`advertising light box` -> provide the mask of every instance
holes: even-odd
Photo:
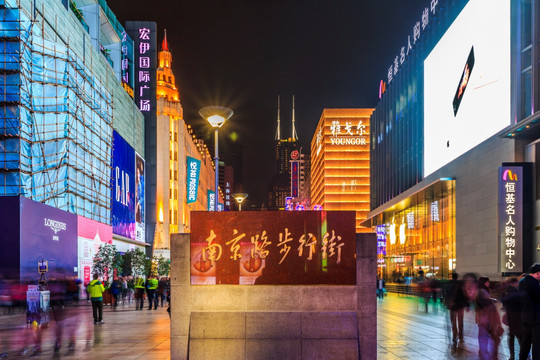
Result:
[[[308,285],[319,284],[352,285],[356,284],[356,244],[355,211],[270,211],[214,212],[193,211],[191,215],[191,285],[237,284],[244,285]]]
[[[135,240],[136,236],[135,211],[135,151],[115,130],[113,133],[113,145],[112,174],[111,178],[112,184],[112,223],[113,233],[119,235]]]
[[[424,62],[424,176],[427,176],[489,138],[510,124],[510,0],[471,0],[461,12]]]
[[[87,284],[91,281],[93,262],[93,258],[98,251],[102,243],[112,244],[112,227],[108,225],[77,215],[78,254],[78,276],[83,282],[83,284]]]
[[[47,277],[61,279],[78,275],[77,250],[77,216],[59,209],[21,197],[20,199],[20,281],[35,281],[39,279],[38,268],[38,261],[42,259],[48,261],[48,270]]]

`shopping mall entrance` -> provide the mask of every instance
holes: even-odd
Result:
[[[455,180],[439,180],[434,183],[381,212],[371,218],[371,225],[376,227],[378,243],[378,274],[390,283],[409,283],[419,277],[426,277],[440,279],[449,279],[455,267]]]

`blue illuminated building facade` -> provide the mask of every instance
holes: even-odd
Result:
[[[533,215],[539,210],[540,184],[540,166],[536,165],[540,159],[540,125],[539,39],[539,1],[497,0],[493,2],[477,0],[426,0],[425,10],[411,21],[411,27],[394,59],[388,59],[388,72],[383,75],[380,100],[371,118],[371,211],[365,224],[377,229],[379,241],[387,251],[378,258],[379,272],[389,281],[400,281],[418,276],[419,272],[440,278],[449,278],[453,270],[461,273],[473,271],[496,279],[525,271],[531,263],[539,260],[540,236]],[[514,165],[523,170],[523,198],[518,202],[510,204],[500,196],[501,170]],[[514,207],[521,214],[521,225],[501,224],[504,212],[513,216]],[[505,48],[504,56],[493,56],[487,49],[496,43]],[[500,9],[492,22],[478,20],[494,13],[493,7]],[[500,61],[500,68],[490,68],[486,58],[491,58],[491,63]]]

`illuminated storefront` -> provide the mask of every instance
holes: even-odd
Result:
[[[374,109],[324,109],[312,140],[311,147],[311,207],[321,206],[325,210],[356,210],[356,232],[372,232],[372,230],[361,225],[370,209],[370,199],[369,190],[370,184],[369,163],[370,159],[369,140],[369,117]]]
[[[455,266],[456,251],[455,238],[455,180],[439,180],[374,216],[370,222],[376,227],[378,238],[378,271],[387,281],[394,282],[404,281],[406,277],[416,277],[421,268],[425,276],[441,278],[448,278]]]

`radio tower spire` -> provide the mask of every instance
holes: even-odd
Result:
[[[278,94],[278,101],[277,118],[277,129],[275,139],[277,141],[281,140],[280,131],[280,97]]]
[[[292,116],[292,139],[294,140],[298,140],[298,136],[295,127],[295,97],[293,94]]]

